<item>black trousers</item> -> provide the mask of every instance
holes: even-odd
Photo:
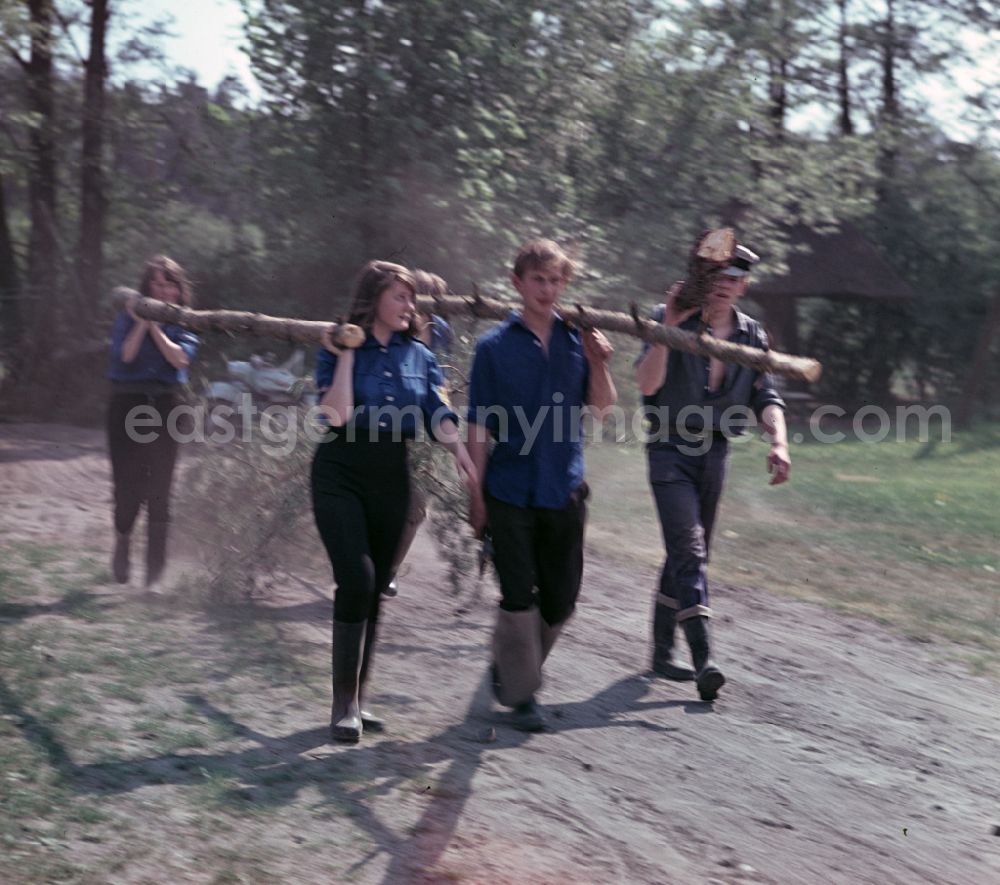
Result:
[[[676,610],[679,622],[694,616],[711,615],[707,575],[709,550],[718,507],[727,475],[729,456],[728,442],[723,438],[716,438],[706,453],[688,454],[676,448],[651,449],[648,453],[649,479],[661,526],[666,556],[660,579],[661,602]]]
[[[168,392],[153,394],[112,392],[107,417],[108,446],[112,470],[115,530],[122,533],[130,532],[143,504],[147,505],[147,515],[150,523],[167,523],[170,516],[170,494],[178,452],[178,442],[166,431],[168,414],[180,401],[176,393]],[[127,431],[127,417],[130,411],[139,406],[151,408],[160,416],[160,428],[144,427],[137,428],[143,438],[150,436],[149,440],[139,441],[130,437]]]
[[[501,609],[513,612],[527,610],[537,605],[544,621],[550,625],[558,624],[570,617],[574,610],[582,579],[584,535],[588,489],[585,483],[574,492],[568,504],[563,509],[527,508],[515,506],[492,497],[487,498],[488,521],[494,548],[494,561],[501,588]]]
[[[311,486],[314,518],[331,563],[336,587],[334,598],[334,619],[344,622],[377,621],[381,596],[391,579],[392,564],[405,525],[409,504],[409,479],[405,441],[384,439],[373,440],[360,436],[356,440],[328,439],[319,444],[312,463]]]

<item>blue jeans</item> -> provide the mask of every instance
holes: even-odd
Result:
[[[687,454],[673,446],[648,450],[649,479],[661,526],[665,550],[667,555],[660,578],[660,602],[677,611],[677,621],[699,616],[711,616],[707,580],[708,552],[717,509],[728,469],[728,440],[717,436],[704,454]]]

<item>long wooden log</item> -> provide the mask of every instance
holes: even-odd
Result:
[[[177,325],[195,331],[215,331],[272,338],[304,344],[322,345],[322,333],[330,328],[333,343],[338,346],[359,347],[365,340],[365,332],[357,325],[274,317],[257,313],[228,310],[195,310],[144,297],[134,290],[119,286],[112,293],[111,299],[114,306],[121,310],[130,298],[134,299],[133,308],[136,315],[151,320]]]
[[[741,365],[757,370],[811,382],[818,379],[822,368],[819,362],[811,358],[758,349],[722,340],[706,334],[697,334],[642,318],[633,303],[632,315],[576,305],[562,308],[562,316],[579,328],[594,328],[627,334],[648,342],[665,344],[670,348]],[[356,347],[365,341],[364,331],[355,325],[272,317],[261,314],[227,310],[193,310],[142,297],[133,290],[121,286],[112,292],[112,301],[119,309],[132,297],[135,315],[156,321],[171,323],[197,331],[216,331],[276,338],[300,343],[321,345],[323,329],[330,328],[333,341],[339,346]],[[481,319],[504,320],[517,305],[511,301],[474,296],[420,297],[417,304],[443,316],[470,316]]]
[[[817,360],[807,357],[790,355],[772,350],[766,351],[716,338],[707,334],[697,334],[640,317],[636,305],[632,303],[632,314],[595,309],[577,304],[572,307],[562,305],[561,316],[579,328],[596,328],[630,335],[650,343],[660,343],[674,349],[738,364],[760,371],[777,374],[790,378],[812,382],[820,377],[822,366]],[[472,316],[484,319],[505,319],[517,305],[507,301],[480,297],[449,296],[440,298],[422,297],[417,298],[419,305],[445,317],[452,315]]]

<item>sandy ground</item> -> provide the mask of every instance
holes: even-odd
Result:
[[[316,836],[341,825],[322,810],[324,799],[347,811],[337,860],[355,882],[598,883],[747,882],[1000,883],[1000,694],[996,683],[954,664],[948,646],[913,643],[876,626],[750,588],[715,587],[717,655],[729,681],[715,705],[698,702],[693,687],[645,678],[653,573],[589,556],[579,610],[548,661],[542,699],[549,709],[552,730],[530,737],[512,730],[491,703],[484,681],[493,592],[487,591],[461,605],[441,590],[443,568],[430,540],[420,536],[400,596],[387,604],[373,683],[374,704],[391,722],[385,735],[366,734],[358,747],[324,746],[325,709],[293,704],[262,710],[225,757],[251,784],[262,764],[291,766],[292,778],[265,825],[253,820],[228,838],[287,845],[276,874],[282,881],[330,881]],[[86,545],[109,535],[108,475],[101,433],[54,425],[0,425],[0,539]],[[303,654],[323,660],[329,631],[329,587],[313,573],[288,581],[266,610],[301,638]],[[112,763],[136,771],[131,815],[150,814],[150,856],[172,832],[183,839],[183,815],[166,827],[163,810],[187,788],[183,775],[148,777],[154,759]],[[220,881],[192,855],[173,851],[159,881]],[[62,765],[82,781],[98,783],[110,763],[87,763],[85,748],[68,747]],[[326,767],[347,764],[361,779],[335,788],[321,775]],[[178,623],[178,642],[200,643],[198,614]],[[124,866],[114,881],[151,881],[148,868]],[[216,703],[205,716],[226,716]],[[132,591],[108,586],[108,597]]]

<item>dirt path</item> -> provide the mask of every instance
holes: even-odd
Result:
[[[644,679],[653,574],[590,556],[579,610],[550,659],[543,694],[555,728],[545,735],[519,735],[491,707],[484,681],[492,592],[462,608],[440,589],[443,568],[428,538],[416,544],[400,597],[387,604],[374,681],[374,701],[392,722],[385,736],[367,735],[355,749],[323,745],[324,708],[303,702],[287,685],[258,686],[259,708],[252,713],[225,708],[225,698],[195,705],[202,717],[236,722],[226,743],[188,752],[196,765],[219,760],[253,792],[269,784],[260,771],[282,765],[286,777],[268,794],[269,816],[236,820],[224,840],[268,853],[268,875],[239,881],[329,881],[332,868],[357,882],[589,883],[736,882],[1000,883],[1000,695],[997,684],[951,663],[948,646],[911,643],[879,627],[753,589],[716,588],[716,643],[729,683],[715,705],[698,703],[692,687]],[[27,541],[101,546],[109,531],[107,471],[101,433],[51,425],[0,425],[0,543]],[[131,775],[127,787],[115,788],[149,843],[105,881],[223,881],[205,862],[198,835],[182,814],[193,780],[140,752],[118,760],[92,761],[89,747],[66,746],[54,765],[93,793],[112,770]],[[282,624],[317,675],[325,667],[329,589],[314,572],[293,577],[260,616]],[[194,611],[173,618],[176,641],[203,655],[205,621]],[[116,845],[109,839],[75,847],[96,862]],[[101,591],[110,602],[135,591],[108,586]],[[483,740],[492,725],[497,739]]]

